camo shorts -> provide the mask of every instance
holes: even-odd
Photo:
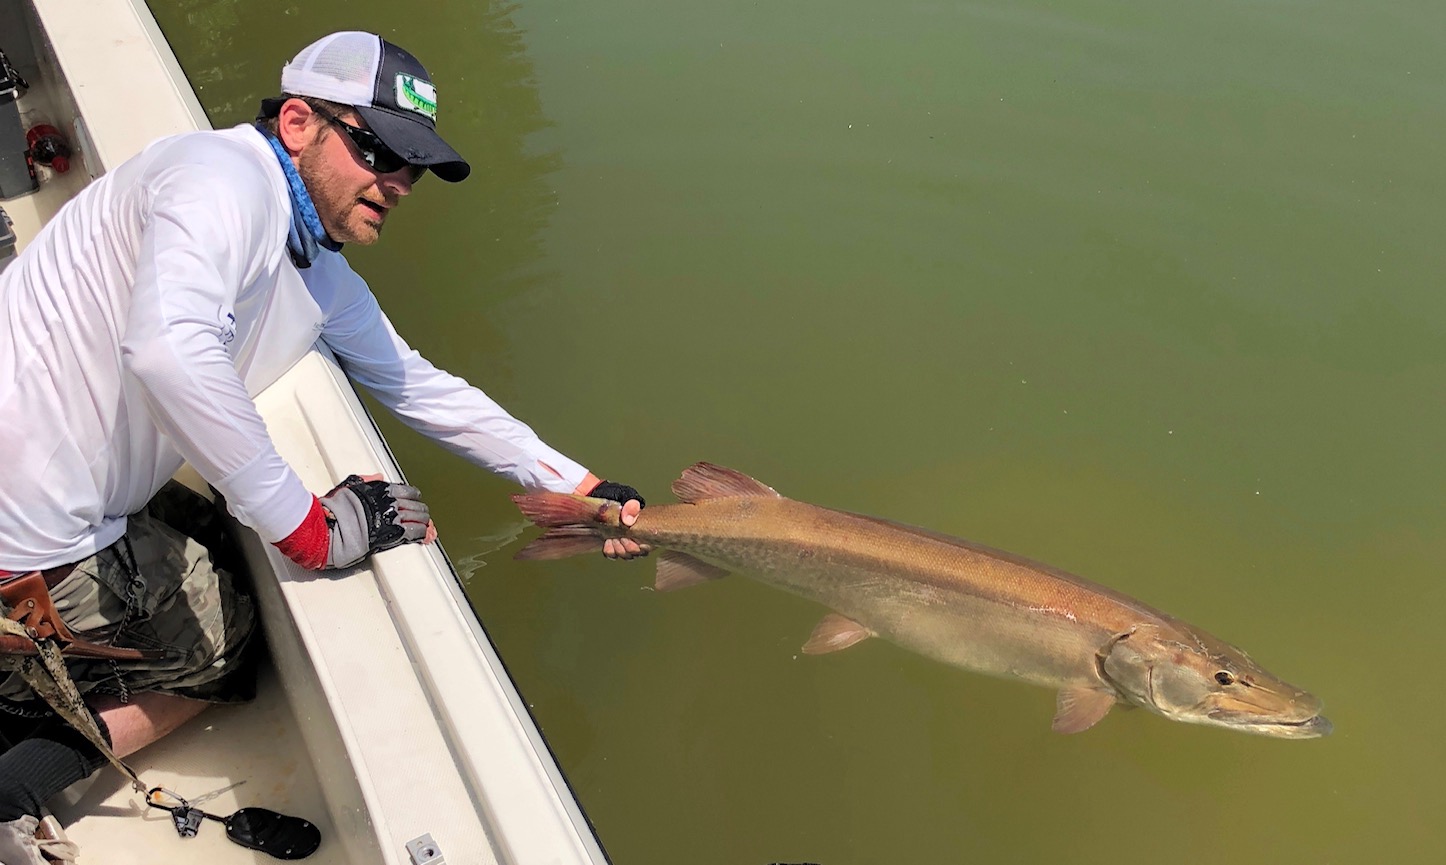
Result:
[[[254,696],[254,653],[247,651],[256,622],[252,599],[237,587],[231,571],[217,564],[217,548],[226,546],[214,505],[179,484],[171,483],[142,511],[129,517],[125,538],[76,565],[73,571],[50,591],[63,621],[78,635],[96,643],[165,651],[163,659],[142,661],[69,660],[67,669],[83,694],[116,694],[156,690],[211,702],[240,702]],[[13,704],[26,704],[39,699],[17,673],[0,680],[0,698]]]

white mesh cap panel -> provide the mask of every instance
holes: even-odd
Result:
[[[282,71],[281,88],[284,93],[318,98],[349,105],[369,105],[373,101],[375,82],[381,60],[381,39],[378,35],[357,31],[346,31],[328,35],[304,48]]]

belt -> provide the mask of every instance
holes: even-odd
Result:
[[[73,635],[60,616],[39,571],[17,576],[12,575],[0,583],[0,599],[4,600],[5,618],[19,624],[24,631],[0,633],[0,654],[21,655],[34,655],[39,653],[39,641],[53,639],[63,654],[73,658],[87,658],[109,660],[154,660],[165,656],[165,652],[100,645]],[[54,570],[66,572],[61,577],[73,570],[73,565]]]
[[[78,563],[72,563],[39,571],[48,590],[52,590],[75,570]],[[11,572],[0,570],[0,586],[27,574],[15,574]]]

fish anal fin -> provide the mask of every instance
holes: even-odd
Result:
[[[804,654],[815,655],[843,650],[875,634],[863,625],[838,613],[829,613],[819,623],[802,649]]]
[[[1098,688],[1084,686],[1069,686],[1060,690],[1057,697],[1057,710],[1051,728],[1056,732],[1065,734],[1078,733],[1090,728],[1107,714],[1118,698],[1112,693]]]
[[[590,529],[581,527],[560,527],[550,529],[516,553],[515,558],[521,560],[546,560],[559,559],[589,553],[601,553],[604,539]]]
[[[776,490],[740,472],[705,462],[699,462],[689,467],[672,485],[673,494],[682,502],[693,503],[710,499],[744,497],[782,497]]]
[[[707,563],[684,553],[669,550],[661,553],[657,561],[657,574],[654,587],[659,592],[672,591],[727,576],[729,572],[723,569]]]

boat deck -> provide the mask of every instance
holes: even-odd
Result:
[[[324,806],[321,790],[289,704],[273,669],[262,674],[257,699],[249,704],[214,707],[158,743],[138,753],[129,761],[147,784],[163,786],[187,796],[201,809],[223,817],[244,806],[258,805],[313,821],[322,832],[322,847],[305,861],[319,865],[342,865],[349,860]],[[207,820],[194,838],[182,838],[172,829],[168,812],[146,807],[119,772],[107,766],[51,803],[51,808],[82,851],[81,861],[112,865],[151,865],[156,862],[205,862],[214,865],[246,865],[276,860],[228,841],[222,824]]]
[[[19,73],[31,84],[31,88],[17,103],[22,127],[28,129],[40,123],[54,123],[67,114],[63,94],[57,92],[52,72],[42,66],[28,39],[22,41],[8,34],[23,32],[26,25],[21,4],[7,3],[0,10],[0,34],[6,34],[6,40],[0,43]],[[37,169],[42,181],[36,192],[1,201],[0,206],[11,219],[17,239],[17,252],[34,237],[63,204],[79,192],[91,178],[83,155],[77,153],[68,172],[60,174],[43,167]]]

